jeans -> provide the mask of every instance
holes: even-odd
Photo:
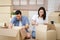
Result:
[[[34,38],[35,40],[36,36],[36,30],[34,26],[33,25],[32,32],[32,38]]]

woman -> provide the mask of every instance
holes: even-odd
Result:
[[[32,18],[32,22],[33,28],[32,33],[32,37],[35,38],[35,25],[43,24],[47,24],[48,22],[47,18],[46,17],[46,11],[44,7],[40,7],[38,10],[38,15],[34,15]]]
[[[34,15],[32,18],[32,25],[44,24],[47,24],[48,22],[46,15],[46,11],[44,7],[40,7],[38,10],[38,15]]]

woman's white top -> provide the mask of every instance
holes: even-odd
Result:
[[[41,24],[48,23],[48,21],[47,16],[45,20],[42,19],[44,18],[38,17],[38,15],[34,15],[32,18],[32,20],[36,22],[36,24]]]

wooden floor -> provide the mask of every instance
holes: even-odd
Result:
[[[28,40],[36,40],[34,39],[25,39]]]
[[[24,39],[27,40],[37,40],[35,39],[31,39],[33,38],[29,39]]]

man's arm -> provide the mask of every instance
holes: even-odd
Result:
[[[7,27],[11,29],[13,26],[13,24],[11,23],[9,23],[9,27]]]
[[[12,18],[9,24],[9,28],[12,28],[14,23],[14,18]]]
[[[25,28],[28,29],[30,24],[29,21],[29,20],[26,16],[26,21]]]

